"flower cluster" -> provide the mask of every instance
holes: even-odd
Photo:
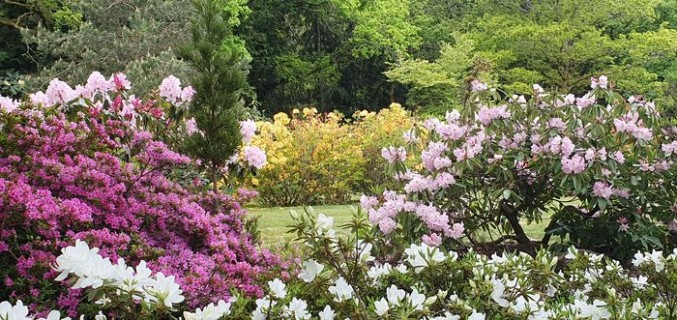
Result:
[[[536,84],[531,97],[519,96],[502,99],[479,83],[473,83],[473,91],[464,110],[448,112],[444,119],[432,118],[424,121],[411,132],[405,133],[406,147],[390,147],[383,149],[382,156],[396,172],[394,177],[402,183],[395,191],[389,190],[363,203],[363,209],[369,212],[370,222],[378,226],[383,234],[401,237],[410,242],[421,240],[430,245],[458,246],[461,237],[476,245],[486,230],[499,230],[490,242],[512,240],[529,247],[535,243],[524,233],[522,223],[554,217],[541,243],[546,244],[553,235],[570,239],[575,245],[588,249],[613,252],[616,257],[628,259],[633,251],[675,245],[664,233],[677,216],[677,168],[674,164],[677,153],[674,126],[660,117],[652,103],[631,98],[626,100],[612,91],[608,79],[602,76],[592,82],[593,90],[578,98],[571,94],[549,93]],[[414,164],[407,163],[407,154],[420,161]],[[394,230],[408,230],[399,234]]]
[[[72,317],[81,302],[82,288],[98,285],[101,281],[94,277],[83,277],[75,287],[68,290],[45,283],[44,279],[53,277],[58,273],[50,267],[61,249],[80,239],[99,249],[99,254],[113,261],[123,258],[130,263],[140,266],[142,259],[147,269],[174,277],[173,281],[181,285],[186,303],[192,307],[228,298],[235,289],[247,295],[260,296],[262,291],[257,279],[279,263],[278,258],[266,250],[258,249],[245,229],[243,219],[245,213],[238,201],[246,201],[250,193],[242,193],[242,197],[192,191],[171,179],[176,171],[193,164],[190,159],[174,151],[133,124],[147,115],[152,116],[161,103],[143,101],[125,95],[130,83],[121,75],[115,75],[111,81],[94,73],[83,89],[69,89],[68,85],[55,80],[46,93],[33,96],[46,96],[45,104],[23,102],[11,112],[0,111],[0,117],[5,125],[0,130],[0,218],[4,222],[0,227],[0,278],[5,286],[0,287],[0,296],[20,299],[35,312],[57,305]],[[125,112],[126,105],[134,106],[135,116],[130,120]],[[81,96],[81,92],[91,93],[91,99]],[[105,272],[105,268],[93,268],[95,272]]]
[[[326,319],[363,318],[367,319],[408,318],[435,320],[462,319],[663,319],[675,317],[677,299],[675,282],[668,280],[677,273],[677,250],[667,255],[661,252],[637,253],[633,261],[634,270],[624,269],[616,260],[570,247],[566,255],[556,256],[546,250],[541,250],[534,255],[507,253],[486,256],[472,251],[456,252],[421,244],[412,244],[403,252],[392,251],[393,247],[384,247],[378,250],[370,245],[365,246],[359,231],[348,239],[336,237],[330,223],[324,215],[293,214],[298,224],[295,229],[307,245],[314,259],[305,261],[297,279],[282,281],[278,279],[268,282],[267,295],[255,301],[251,319]],[[358,213],[351,227],[358,231],[362,222]]]

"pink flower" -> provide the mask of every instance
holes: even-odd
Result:
[[[240,121],[240,132],[243,138],[243,142],[248,145],[252,140],[256,134],[257,127],[255,122],[251,120]]]
[[[625,158],[622,152],[620,151],[615,151],[612,156],[619,164],[623,164],[625,162]]]
[[[378,198],[364,195],[362,195],[360,199],[361,208],[367,211],[371,209],[375,206],[378,205],[379,201]]]
[[[580,173],[584,171],[586,167],[586,163],[584,158],[578,155],[574,155],[573,157],[569,158],[562,158],[561,162],[562,166],[562,171],[567,174],[576,174]]]
[[[458,239],[462,237],[463,237],[464,231],[464,227],[463,223],[454,223],[451,228],[448,229],[444,231],[445,235],[445,236],[450,237],[454,239]]]
[[[196,121],[194,118],[191,118],[185,121],[185,125],[186,131],[188,135],[191,135],[199,131],[198,130],[198,129]]]
[[[593,186],[593,189],[592,194],[598,197],[608,199],[613,195],[613,191],[612,187],[608,184],[604,182],[595,182]]]
[[[608,78],[605,76],[603,75],[596,79],[593,76],[591,79],[591,88],[593,88],[594,89],[600,87],[598,88],[607,89],[608,87]]]
[[[191,102],[196,92],[192,86],[188,86],[184,88],[183,89],[181,93],[181,100],[187,103]]]
[[[385,218],[383,219],[382,219],[378,222],[379,228],[384,234],[388,234],[395,230],[397,226],[397,224],[393,219],[389,218]]]
[[[471,90],[474,92],[478,92],[487,90],[488,88],[487,84],[481,82],[477,80],[473,80],[471,83]]]
[[[548,121],[548,127],[552,129],[552,128],[560,130],[564,130],[566,129],[566,125],[562,120],[561,118],[557,117],[555,118],[553,118]]]
[[[181,83],[180,79],[172,75],[170,75],[164,79],[159,87],[160,93],[160,97],[165,98],[169,103],[176,104],[180,99],[182,94]]]
[[[670,157],[673,153],[677,154],[677,141],[672,141],[674,142],[663,144],[662,143],[661,149],[665,154],[666,157]]]
[[[407,157],[406,149],[403,147],[396,148],[391,146],[387,148],[383,148],[381,152],[382,157],[389,163],[392,164],[396,162],[397,161],[406,161]]]
[[[2,110],[7,113],[11,113],[12,112],[19,107],[19,103],[15,100],[13,100],[9,98],[0,96],[0,110]]]
[[[442,242],[442,238],[436,233],[430,233],[432,234],[422,236],[422,241],[427,245],[431,247],[435,247],[439,246]]]
[[[76,99],[79,94],[66,83],[55,78],[56,79],[51,80],[47,89],[46,94],[49,102],[48,105],[60,104],[64,104],[71,101]]]
[[[113,75],[111,80],[115,86],[117,90],[127,90],[131,89],[131,83],[127,78],[125,74],[121,73],[118,73]]]
[[[265,166],[267,162],[267,158],[265,152],[259,148],[255,146],[245,146],[243,150],[244,157],[246,162],[251,166],[257,169],[261,169]]]
[[[628,220],[626,217],[620,216],[617,221],[619,224],[619,231],[624,232],[625,232],[629,229]]]

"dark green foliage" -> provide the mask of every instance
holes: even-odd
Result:
[[[195,118],[197,126],[201,132],[195,133],[186,138],[185,143],[186,152],[201,160],[210,172],[214,190],[217,191],[217,181],[221,179],[220,171],[241,144],[242,137],[239,130],[239,119],[243,112],[244,103],[243,94],[248,87],[245,69],[246,65],[239,51],[225,45],[228,40],[232,38],[232,30],[229,24],[229,13],[223,9],[225,5],[223,0],[194,0],[193,5],[195,12],[191,27],[192,43],[181,50],[181,56],[196,71],[191,83],[197,92],[188,112]]]
[[[66,28],[51,28],[43,25],[35,28],[35,32],[28,30],[23,32],[25,41],[35,50],[31,54],[38,72],[30,75],[26,82],[35,89],[44,87],[52,78],[57,77],[70,83],[83,83],[93,71],[98,71],[107,76],[116,72],[124,72],[132,80],[135,93],[148,92],[157,86],[163,78],[170,74],[184,79],[188,73],[188,69],[184,63],[176,59],[173,49],[183,46],[189,41],[190,34],[187,30],[191,16],[190,2],[186,0],[171,1],[157,0],[138,0],[124,1],[102,0],[77,0],[68,2],[73,11],[78,12],[82,15],[82,23]]]

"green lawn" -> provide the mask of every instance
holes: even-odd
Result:
[[[265,245],[281,244],[285,241],[293,238],[293,235],[287,234],[288,226],[293,222],[288,211],[294,210],[300,213],[304,211],[303,207],[276,207],[272,208],[248,208],[249,213],[259,218],[259,229]],[[337,227],[349,221],[352,217],[351,205],[335,205],[333,206],[314,206],[314,210],[317,214],[322,213],[328,216],[334,217],[334,226]],[[524,224],[525,231],[531,238],[540,239],[543,237],[545,228],[549,222],[549,217],[545,217],[541,223],[528,225]],[[358,204],[353,206],[357,209]]]

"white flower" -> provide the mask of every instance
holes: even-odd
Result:
[[[495,280],[492,280],[493,289],[491,295],[492,300],[494,300],[499,306],[503,307],[507,307],[510,303],[503,297],[505,290],[505,286],[502,281],[494,279]]]
[[[335,296],[335,302],[341,302],[351,299],[353,295],[354,291],[352,287],[347,283],[343,277],[339,277],[336,281],[334,286],[330,286],[328,290]]]
[[[582,318],[587,318],[589,317],[593,320],[608,319],[611,315],[606,307],[606,303],[602,301],[598,300],[594,300],[592,304],[589,304],[584,301],[580,300],[576,300],[574,305],[578,310],[578,315]]]
[[[156,274],[156,279],[152,281],[152,285],[145,290],[150,294],[147,297],[148,300],[163,304],[167,307],[171,308],[173,304],[177,304],[183,302],[184,300],[183,292],[175,281],[174,275],[166,277],[161,271]]]
[[[61,315],[59,311],[53,310],[48,314],[46,318],[40,318],[37,320],[71,320],[71,318],[69,317],[61,318]],[[2,318],[1,313],[0,314],[0,318]]]
[[[420,294],[417,290],[415,288],[409,296],[409,301],[412,307],[416,310],[423,310],[423,306],[425,301],[426,301],[426,297],[424,294]]]
[[[404,251],[407,256],[407,262],[414,268],[416,273],[419,273],[423,268],[445,260],[445,256],[439,249],[431,247],[425,244],[418,246],[416,244],[412,244],[409,248]]]
[[[310,319],[310,315],[307,311],[307,304],[304,300],[298,299],[295,296],[290,302],[288,306],[285,306],[283,311],[285,315],[289,316],[293,314],[295,320]]]
[[[324,309],[318,313],[319,320],[334,320],[335,314],[332,308],[328,305],[326,305]]]
[[[129,292],[141,292],[143,287],[151,285],[153,283],[151,278],[152,272],[146,265],[146,262],[142,260],[136,267],[136,271],[132,268],[127,266],[123,258],[119,258],[117,264],[113,268],[113,272],[112,277],[115,285],[122,290]]]
[[[371,251],[373,247],[372,244],[364,242],[360,240],[358,241],[357,252],[358,257],[359,255],[359,260],[363,262],[367,262],[375,260],[375,258],[371,255]]]
[[[640,275],[641,276],[639,276],[635,278],[630,278],[636,288],[641,289],[647,284],[647,282],[648,278]]]
[[[298,276],[299,278],[306,282],[311,282],[321,273],[324,268],[323,265],[318,263],[314,260],[309,260],[303,263],[304,267],[302,271]]]
[[[398,272],[403,273],[403,274],[408,272],[408,269],[406,265],[402,264],[399,265],[394,268],[398,271]]]
[[[460,318],[460,316],[454,315],[447,311],[448,312],[445,312],[444,316],[440,316],[432,318],[429,318],[429,320],[459,320]]]
[[[484,320],[486,319],[486,315],[483,313],[478,312],[475,310],[473,310],[472,314],[466,319],[469,320]]]
[[[19,299],[13,307],[8,301],[3,301],[0,305],[0,319],[15,320],[29,320],[28,313],[29,311],[27,307],[23,305],[22,301]]]
[[[187,320],[217,320],[221,318],[230,314],[231,303],[235,301],[235,298],[231,298],[227,304],[225,301],[221,300],[215,305],[212,303],[202,309],[196,309],[195,313],[184,312],[184,318]]]
[[[84,241],[76,240],[75,246],[70,246],[62,249],[62,254],[56,258],[56,263],[52,266],[56,271],[61,272],[55,280],[60,281],[64,280],[69,274],[73,274],[78,277],[77,282],[73,285],[73,289],[90,287],[97,288],[103,285],[103,282],[111,278],[113,273],[113,266],[107,258],[105,259],[98,254],[98,248],[90,248]]]
[[[368,271],[367,274],[369,278],[373,279],[377,279],[382,276],[385,275],[389,274],[392,269],[392,267],[389,263],[385,263],[385,264],[379,266],[379,265],[372,266]]]
[[[285,298],[285,297],[287,293],[286,289],[286,285],[280,280],[276,278],[273,281],[269,281],[268,284],[270,288],[272,295],[277,298],[281,299]]]
[[[398,306],[400,302],[405,297],[406,293],[404,290],[397,288],[397,286],[393,284],[386,290],[386,294],[387,300],[391,305]]]
[[[103,311],[99,311],[97,315],[95,315],[95,320],[105,320],[108,318],[101,312]]]
[[[323,230],[328,230],[332,228],[333,226],[334,218],[332,217],[328,217],[324,214],[320,213],[317,218],[317,222],[316,225],[318,229],[318,231]]]
[[[382,298],[379,300],[374,302],[375,311],[377,315],[382,316],[389,312],[389,306],[387,301],[383,298]]]

